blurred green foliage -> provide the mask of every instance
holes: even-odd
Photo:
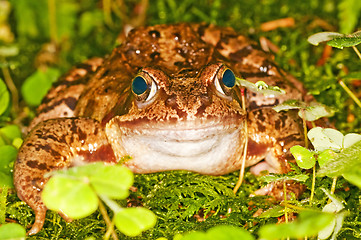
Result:
[[[128,26],[141,23],[148,25],[186,21],[191,22],[203,21],[224,26],[229,26],[257,41],[262,36],[268,39],[280,49],[274,56],[279,65],[302,81],[317,100],[337,110],[331,121],[341,132],[361,132],[361,109],[356,106],[338,84],[339,78],[351,76],[346,82],[354,92],[360,96],[360,77],[356,73],[360,68],[360,62],[350,49],[334,50],[329,58],[323,64],[319,64],[324,49],[323,45],[316,47],[309,45],[306,38],[313,33],[324,31],[338,31],[342,33],[351,33],[361,26],[360,17],[360,0],[316,0],[312,1],[296,0],[267,0],[257,1],[217,0],[185,1],[167,0],[142,1],[130,0],[119,1],[107,0],[35,0],[0,0],[0,70],[0,128],[3,129],[16,123],[19,127],[10,129],[7,133],[0,136],[0,147],[5,147],[9,157],[0,154],[0,173],[8,176],[0,179],[11,179],[11,170],[14,154],[19,146],[20,129],[24,133],[24,127],[34,115],[34,106],[38,105],[42,96],[59,74],[66,72],[73,65],[94,56],[103,56],[110,53],[112,48],[122,41],[122,33]],[[263,218],[252,218],[259,208],[268,209],[270,204],[262,197],[248,198],[249,194],[261,186],[257,179],[247,172],[245,183],[236,195],[232,195],[232,188],[238,177],[237,173],[215,177],[175,171],[170,172],[135,176],[135,186],[138,190],[131,193],[129,198],[120,202],[124,207],[128,204],[143,205],[156,213],[159,219],[156,227],[133,239],[155,239],[160,236],[170,239],[176,234],[194,230],[205,230],[220,224],[242,226],[257,235],[260,226],[277,222],[277,217]],[[84,239],[91,236],[99,240],[104,234],[107,228],[97,212],[89,217],[66,224],[54,211],[47,214],[44,231],[28,239]],[[339,179],[336,186],[338,196],[347,202],[346,206],[351,213],[344,221],[340,236],[347,239],[361,238],[360,205],[360,190],[343,179]],[[32,211],[12,193],[8,197],[6,207],[6,217],[17,221],[24,226],[29,226],[33,220]],[[264,22],[287,17],[292,17],[296,21],[294,26],[263,32],[261,27]],[[325,178],[316,182],[314,206],[324,206],[328,199],[320,188],[330,189],[332,182],[331,178]],[[312,179],[308,179],[305,184],[310,189]],[[17,109],[13,98],[18,92]],[[309,191],[305,191],[304,198],[309,197]],[[14,83],[14,88],[10,88],[9,81]],[[121,239],[130,239],[123,235]],[[4,82],[9,86],[6,90]]]

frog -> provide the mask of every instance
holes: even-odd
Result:
[[[304,99],[305,89],[299,81],[276,65],[273,54],[263,51],[256,42],[237,32],[232,27],[222,27],[204,23],[178,23],[139,27],[130,31],[125,40],[104,58],[92,58],[80,64],[61,77],[49,91],[38,108],[37,115],[29,126],[29,131],[19,151],[14,168],[14,184],[19,198],[27,203],[35,211],[35,221],[28,233],[32,235],[38,233],[43,227],[47,210],[41,198],[41,193],[49,177],[49,172],[100,161],[106,164],[122,164],[135,173],[142,174],[175,170],[184,170],[202,174],[219,175],[230,173],[244,167],[252,167],[254,173],[258,174],[264,170],[277,173],[289,172],[292,159],[289,149],[294,145],[304,145],[304,136],[300,121],[293,111],[277,113],[272,107],[290,99]],[[237,84],[237,77],[254,83],[258,81],[284,89],[286,94],[275,96],[248,91]],[[282,195],[283,191],[273,188],[265,194]],[[66,220],[70,220],[63,212],[58,213]],[[123,162],[125,156],[131,157]],[[243,156],[246,162],[242,166]]]

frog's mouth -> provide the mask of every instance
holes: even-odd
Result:
[[[118,159],[127,155],[132,158],[125,163],[134,173],[146,173],[173,170],[185,170],[192,171],[204,174],[217,175],[224,174],[239,169],[242,154],[244,138],[243,121],[237,122],[233,120],[209,121],[210,122],[200,124],[196,122],[176,123],[171,124],[159,123],[139,123],[135,124],[129,121],[122,121],[121,118],[114,118],[107,124],[106,128],[107,136]]]

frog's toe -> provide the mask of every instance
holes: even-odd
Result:
[[[34,224],[33,224],[31,229],[29,230],[27,234],[29,235],[33,235],[38,233],[42,228],[44,224],[45,220],[46,212],[47,210],[45,206],[42,208],[40,208],[34,209],[35,213],[35,220]]]

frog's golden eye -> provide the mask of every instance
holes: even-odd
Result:
[[[137,75],[132,81],[132,91],[138,101],[146,102],[147,101],[151,99],[155,94],[157,90],[157,86],[155,82],[149,77],[144,76],[140,75]]]
[[[224,66],[222,66],[218,72],[216,76],[215,82],[215,86],[218,91],[224,95],[229,96],[231,93],[231,91],[235,85],[236,81],[235,75],[234,75],[233,71],[228,68]]]

